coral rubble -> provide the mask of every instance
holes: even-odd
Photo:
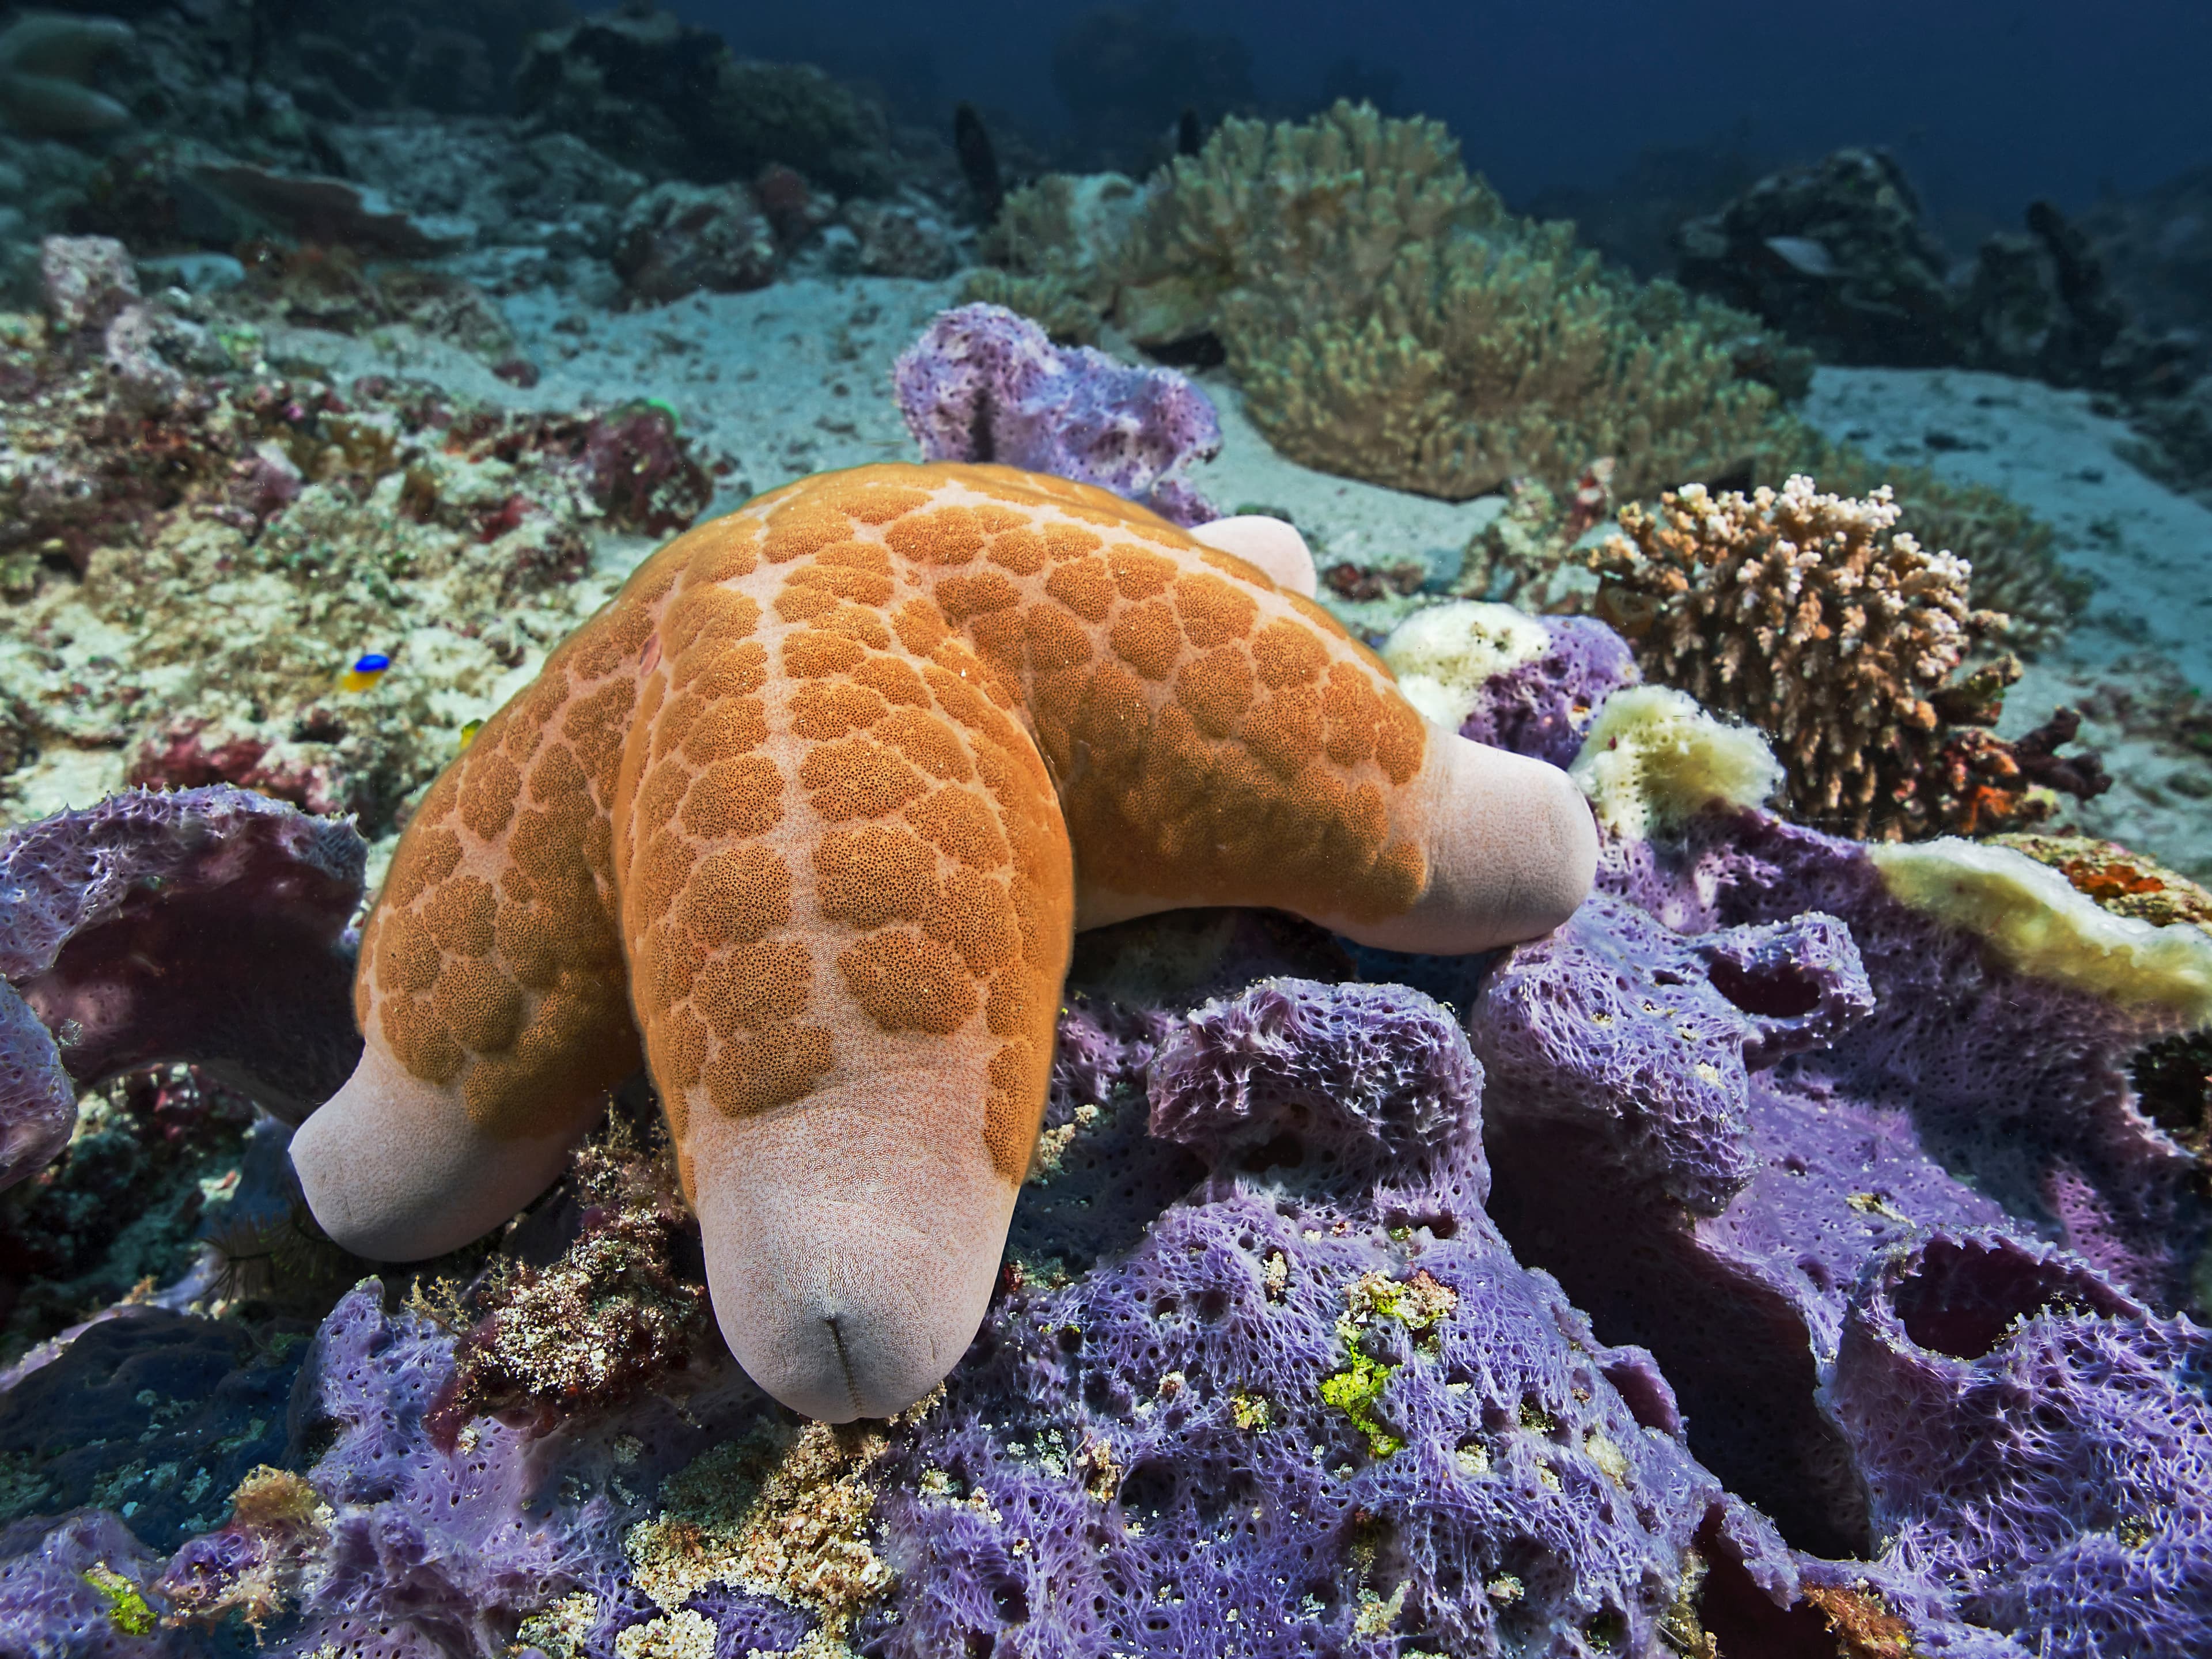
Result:
[[[603,597],[607,583],[591,570],[595,536],[610,529],[655,533],[682,526],[706,503],[709,482],[662,411],[650,408],[522,416],[454,407],[434,389],[368,379],[344,389],[271,370],[253,328],[215,312],[204,323],[139,297],[120,246],[98,239],[53,240],[47,245],[48,315],[16,319],[7,335],[0,414],[0,496],[10,511],[0,548],[14,604],[0,685],[27,725],[8,787],[22,806],[40,800],[39,757],[94,756],[111,785],[240,783],[319,811],[353,811],[373,836],[389,830],[408,797],[450,756],[465,721],[491,711],[522,669]],[[337,678],[359,655],[374,650],[396,665],[374,688],[347,692]]]

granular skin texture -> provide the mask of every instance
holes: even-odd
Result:
[[[800,481],[656,553],[435,782],[410,823],[364,932],[356,1007],[368,1046],[359,1072],[294,1146],[311,1206],[340,1243],[383,1259],[416,1259],[482,1233],[544,1188],[609,1090],[645,1060],[666,1112],[684,1194],[699,1210],[715,1304],[739,1355],[779,1399],[830,1421],[897,1411],[945,1375],[981,1316],[1013,1198],[1035,1146],[1073,931],[1180,906],[1229,904],[1284,909],[1376,941],[1465,951],[1542,931],[1582,896],[1595,842],[1586,811],[1559,773],[1433,729],[1397,692],[1387,669],[1321,607],[1254,566],[1098,488],[994,465],[879,465]]]
[[[646,564],[611,608],[555,653],[535,689],[494,718],[416,814],[366,933],[356,1012],[415,1077],[461,1085],[471,1119],[494,1134],[538,1130],[551,1074],[589,1095],[635,1067],[631,1003],[681,1141],[699,1107],[739,1117],[793,1101],[890,1038],[963,1034],[992,1098],[981,1133],[1001,1175],[1017,1178],[1028,1159],[1066,946],[1071,878],[1062,835],[1081,842],[1087,879],[1121,891],[1276,903],[1336,874],[1351,911],[1402,909],[1420,890],[1419,854],[1389,832],[1385,797],[1419,769],[1424,729],[1334,622],[1224,553],[1188,569],[1190,543],[1095,490],[990,468],[881,467],[801,484],[678,539]],[[1225,773],[1273,798],[1279,811],[1243,814],[1231,842],[1210,806]]]

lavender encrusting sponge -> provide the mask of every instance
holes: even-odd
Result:
[[[1188,465],[1217,454],[1222,441],[1218,416],[1205,393],[1182,374],[1165,369],[1126,366],[1093,348],[1056,348],[1036,324],[1003,307],[974,304],[941,313],[896,362],[893,378],[900,410],[926,460],[1002,464],[1103,487],[1188,529],[1222,516],[1182,476]]]

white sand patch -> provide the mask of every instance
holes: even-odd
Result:
[[[1315,471],[1288,459],[1273,451],[1244,414],[1241,395],[1225,373],[1218,370],[1197,377],[1219,413],[1224,443],[1219,457],[1193,470],[1193,480],[1225,515],[1261,511],[1286,514],[1305,536],[1322,569],[1342,561],[1377,568],[1406,562],[1425,563],[1434,579],[1447,580],[1457,574],[1466,545],[1504,507],[1502,496],[1486,496],[1463,502],[1449,502]]]

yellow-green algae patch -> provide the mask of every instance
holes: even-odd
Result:
[[[1401,1283],[1377,1271],[1363,1275],[1346,1292],[1346,1310],[1336,1322],[1336,1334],[1345,1350],[1345,1364],[1322,1380],[1318,1391],[1324,1402],[1343,1412],[1366,1437],[1370,1452],[1378,1458],[1401,1450],[1405,1442],[1382,1422],[1376,1409],[1379,1399],[1398,1366],[1378,1359],[1367,1352],[1363,1340],[1378,1319],[1394,1320],[1417,1335],[1428,1332],[1458,1304],[1457,1294],[1422,1270]]]
[[[635,1582],[664,1613],[647,1640],[662,1645],[641,1650],[635,1659],[682,1658],[686,1632],[676,1620],[685,1601],[709,1585],[723,1584],[784,1601],[814,1613],[820,1625],[803,1652],[824,1656],[836,1652],[859,1610],[889,1590],[896,1575],[875,1553],[868,1539],[876,1496],[864,1477],[889,1448],[883,1425],[808,1425],[795,1432],[766,1425],[741,1439],[715,1446],[666,1480],[659,1492],[663,1512],[632,1528],[623,1541]],[[934,1394],[893,1422],[904,1422],[935,1404]]]
[[[1746,808],[1761,805],[1781,784],[1784,770],[1761,733],[1751,726],[1729,724],[1708,713],[1687,692],[1650,684],[1616,691],[1603,704],[1569,771],[1605,825],[1622,835],[1642,840],[1679,827],[1696,812],[1710,806]]]

